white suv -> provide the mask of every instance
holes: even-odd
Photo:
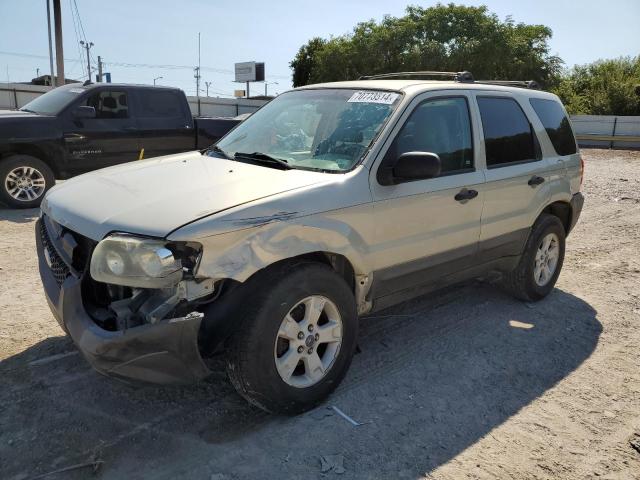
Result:
[[[476,82],[465,72],[448,81],[377,78],[309,86],[284,93],[239,125],[209,150],[156,158],[101,170],[77,177],[53,188],[45,198],[36,233],[42,282],[54,315],[92,365],[103,373],[146,381],[168,383],[197,381],[210,373],[206,359],[219,352],[225,353],[230,379],[243,397],[268,411],[299,412],[316,405],[338,385],[348,369],[358,338],[358,316],[470,277],[501,271],[506,288],[524,301],[543,299],[553,288],[562,267],[566,237],[580,216],[583,200],[580,191],[583,167],[566,113],[557,96],[530,88]]]

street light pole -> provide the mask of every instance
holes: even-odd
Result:
[[[156,76],[153,80],[153,85],[156,86],[156,81],[160,79],[163,79],[163,77],[161,76],[157,77]]]
[[[206,96],[209,97],[208,92],[209,88],[212,83],[213,82],[207,81],[205,81],[206,91]]]
[[[264,92],[265,97],[268,96],[267,89],[268,89],[268,85],[276,85],[280,84],[276,81],[277,82],[266,82],[265,80],[265,94]]]

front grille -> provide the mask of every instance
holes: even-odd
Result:
[[[69,268],[56,251],[51,241],[45,225],[44,219],[40,223],[40,235],[44,250],[45,259],[51,270],[58,285],[60,286],[71,273]]]

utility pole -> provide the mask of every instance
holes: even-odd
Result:
[[[56,86],[61,86],[65,84],[64,60],[63,45],[62,29],[61,8],[61,4],[60,0],[53,0],[54,20],[54,26],[55,34],[57,73]]]
[[[97,57],[98,67],[98,77],[97,81],[101,83],[102,82],[103,72],[103,67],[102,63],[101,56],[99,56]]]
[[[208,91],[210,86],[213,83],[209,81],[205,81],[206,91],[206,96],[209,97]]]
[[[202,115],[201,114],[200,95],[200,79],[201,77],[200,72],[201,52],[200,45],[201,45],[200,41],[201,35],[198,31],[198,66],[194,69],[195,73],[194,76],[196,80],[196,91],[198,110],[198,116]]]
[[[88,80],[91,81],[91,76],[90,55],[90,48],[94,45],[92,42],[88,42],[80,41],[80,44],[86,49],[87,59],[87,70]]]
[[[47,20],[48,41],[49,49],[50,76],[50,85],[55,87],[56,83],[54,73],[53,57],[52,38],[51,30],[50,9],[50,0],[46,0]]]

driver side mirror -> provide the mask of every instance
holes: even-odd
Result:
[[[90,106],[80,106],[75,108],[72,112],[73,117],[79,119],[87,119],[96,117],[96,111],[94,107]]]
[[[415,151],[403,153],[392,168],[393,183],[400,183],[405,181],[409,181],[433,178],[439,176],[441,171],[441,159],[436,153]]]

